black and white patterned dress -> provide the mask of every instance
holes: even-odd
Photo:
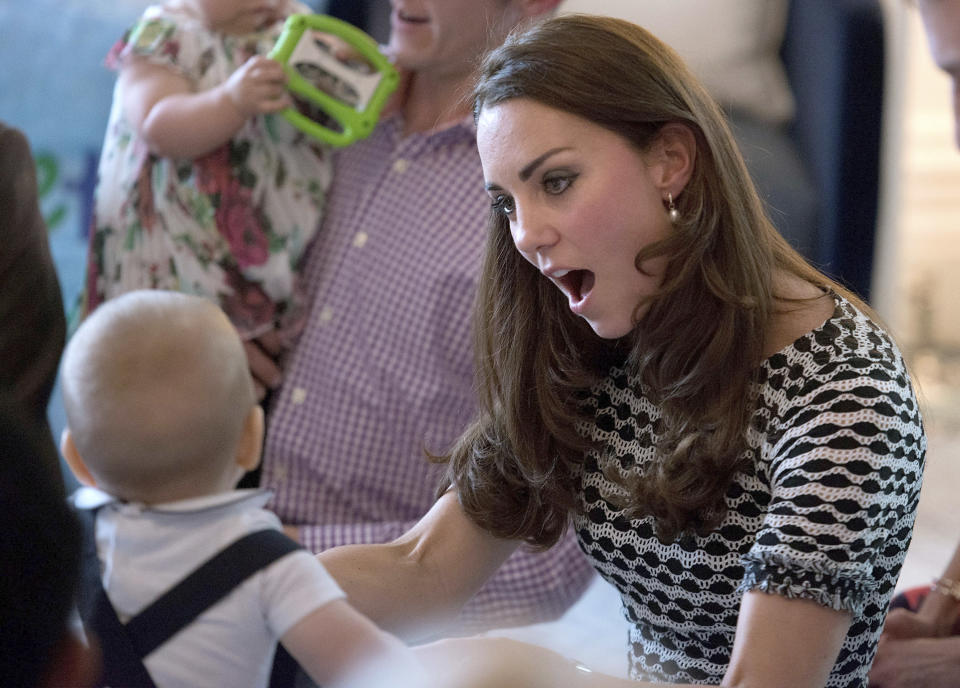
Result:
[[[813,600],[831,608],[851,611],[852,622],[827,687],[864,687],[886,612],[911,536],[920,489],[926,444],[919,408],[901,354],[886,333],[847,300],[835,294],[835,314],[821,326],[766,360],[762,367],[758,404],[747,438],[752,470],[736,476],[727,493],[728,514],[719,529],[704,537],[691,536],[666,544],[654,536],[651,518],[630,521],[606,498],[618,491],[600,471],[605,462],[618,462],[624,470],[641,472],[654,455],[654,427],[660,412],[620,369],[615,369],[589,396],[597,414],[584,430],[603,443],[603,449],[586,456],[582,477],[582,513],[574,519],[581,546],[603,577],[619,588],[630,628],[630,667],[634,678],[679,683],[720,683],[728,664],[743,592],[756,590]]]

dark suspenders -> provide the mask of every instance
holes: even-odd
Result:
[[[125,624],[121,623],[103,588],[96,549],[95,530],[96,510],[77,509],[84,527],[84,549],[78,608],[86,629],[99,639],[103,653],[103,674],[98,685],[128,688],[156,688],[143,663],[143,659],[252,575],[278,559],[301,547],[279,531],[270,529],[253,532],[238,539],[212,557]]]

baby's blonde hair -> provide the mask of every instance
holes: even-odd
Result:
[[[100,306],[80,327],[67,345],[62,368],[62,384],[67,423],[77,450],[99,487],[125,500],[152,502],[184,494],[195,495],[223,481],[224,472],[232,469],[246,418],[256,401],[243,347],[231,323],[217,306],[201,298],[173,292],[146,290],[127,293]]]

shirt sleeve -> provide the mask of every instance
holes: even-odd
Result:
[[[292,553],[273,563],[263,574],[262,589],[268,626],[276,638],[280,638],[298,622],[317,609],[332,601],[343,598],[345,594],[316,557],[308,552],[301,550]]]
[[[834,609],[861,614],[867,595],[892,568],[899,570],[912,527],[919,494],[925,442],[917,404],[901,359],[877,357],[852,357],[838,361],[832,357],[812,357],[826,362],[804,366],[785,363],[778,373],[796,379],[796,385],[784,387],[777,424],[768,433],[765,467],[771,490],[767,514],[755,542],[744,559],[745,573],[741,591],[758,590],[812,600]]]
[[[169,68],[195,82],[199,82],[205,71],[213,62],[213,46],[209,33],[186,29],[176,17],[155,6],[150,7],[111,50],[106,59],[107,66],[116,70],[133,57],[144,58],[155,64]]]

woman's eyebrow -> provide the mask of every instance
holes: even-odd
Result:
[[[570,150],[570,147],[559,147],[550,150],[541,155],[522,168],[517,175],[522,182],[526,182],[540,165],[548,158],[562,151]]]

